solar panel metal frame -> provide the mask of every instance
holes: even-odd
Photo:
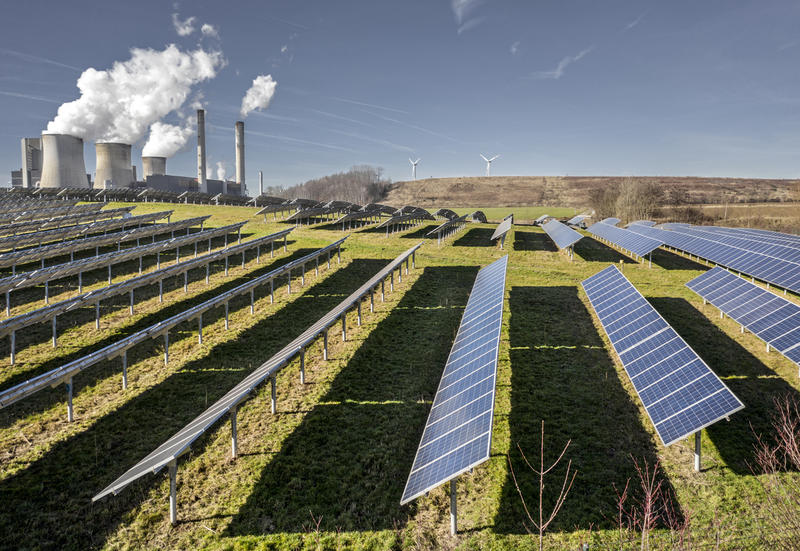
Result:
[[[573,246],[578,241],[583,238],[583,235],[557,220],[554,218],[541,225],[544,230],[559,249],[566,249]]]
[[[582,214],[573,217],[566,222],[567,225],[578,225],[584,220],[590,217],[590,215]]]
[[[52,242],[64,241],[70,238],[88,235],[101,232],[124,229],[128,227],[148,223],[153,223],[158,220],[171,217],[173,210],[115,219],[105,220],[63,228],[34,232],[11,236],[0,237],[0,250],[15,249],[26,246],[42,244]]]
[[[202,216],[163,224],[155,224],[132,229],[74,240],[58,242],[33,248],[0,253],[0,267],[7,267],[34,262],[44,259],[51,258],[97,247],[149,237],[170,232],[183,230],[198,224],[202,225],[211,215]]]
[[[101,203],[89,203],[91,204],[53,206],[49,205],[45,208],[39,208],[23,209],[0,213],[0,223],[5,224],[13,222],[44,218],[75,213],[95,211],[101,210],[105,205]]]
[[[591,225],[586,230],[594,236],[600,237],[637,256],[643,258],[664,244],[663,241],[637,233],[631,230],[618,227],[601,221]]]
[[[133,292],[137,288],[156,283],[167,278],[182,274],[189,270],[205,266],[217,261],[251,250],[278,240],[288,235],[295,228],[288,228],[272,234],[214,251],[132,278],[128,279],[63,300],[32,311],[17,315],[0,321],[0,338],[26,327],[49,321],[58,316],[88,305],[93,305],[105,299]]]
[[[503,317],[508,254],[482,269],[477,275],[440,380],[400,502],[402,505],[451,480],[486,460],[490,457],[498,359]],[[448,472],[439,474],[432,481],[413,485],[414,475],[461,450],[480,439],[487,435],[485,452],[462,465],[449,465]],[[486,397],[490,396],[483,409],[477,411],[467,420],[457,416],[469,406]],[[457,426],[451,427],[441,435],[429,428],[442,422],[448,417],[456,420]],[[457,434],[476,420],[481,421],[485,430],[477,436],[471,433]],[[420,451],[438,441],[446,445],[433,459]],[[499,317],[489,319],[489,327],[475,325],[481,317],[499,308]],[[439,418],[437,408],[448,402],[453,403],[451,412]],[[446,392],[462,382],[472,383],[464,388],[458,387],[452,396]],[[454,382],[448,378],[471,365],[471,370],[466,374],[459,372]],[[476,366],[477,360],[488,355],[491,361]],[[478,387],[481,393],[477,398],[468,392]],[[476,374],[484,378],[473,381],[470,377]],[[487,377],[482,371],[488,366],[491,372]],[[458,437],[471,438],[467,443],[462,442]],[[447,441],[448,435],[457,439]],[[426,462],[417,467],[418,460]],[[479,351],[479,357],[470,357]],[[434,438],[425,441],[432,433]],[[489,344],[489,350],[483,350]],[[477,344],[478,348],[470,349]]]
[[[800,305],[786,299],[736,275],[720,267],[716,267],[691,280],[684,285],[688,288],[755,335],[800,367]]]
[[[435,233],[435,235],[440,236],[442,232],[451,228],[455,228],[461,224],[463,224],[466,222],[467,214],[456,218],[447,220],[435,228],[429,231],[426,235],[426,237],[432,237]]]
[[[506,218],[498,225],[490,239],[492,241],[503,238],[511,229],[513,224],[513,214],[511,218]]]
[[[132,482],[149,473],[156,473],[188,451],[193,442],[199,438],[212,426],[234,407],[237,407],[251,396],[253,390],[288,364],[292,358],[317,338],[385,278],[416,252],[423,243],[419,243],[403,253],[382,269],[374,276],[277,353],[252,372],[217,401],[187,425],[104,489],[93,497],[91,501],[96,501],[111,493],[116,494]]]
[[[581,282],[587,297],[628,376],[659,438],[666,447],[744,408],[743,404],[699,356],[617,268],[612,265]],[[688,430],[683,429],[666,440],[659,426],[722,392],[726,392],[739,405],[726,409],[722,414],[704,421]],[[650,408],[672,395],[692,386],[710,375],[722,387],[656,423]],[[670,394],[648,403],[641,394],[660,383],[676,386],[681,383],[671,376],[698,362],[705,368],[705,373],[697,376],[687,384],[671,390]],[[623,314],[619,319],[608,321],[602,312],[616,306],[622,294],[626,292],[636,296],[642,304]],[[642,389],[634,379],[662,363],[663,367],[672,368],[654,381],[644,378],[645,384]],[[676,341],[677,349],[665,348],[670,354],[650,364],[655,358],[645,358],[667,344]],[[609,332],[609,327],[642,308],[646,312]],[[688,357],[682,365],[673,368],[671,359],[681,354],[688,349]],[[638,362],[650,366],[632,375],[630,369]],[[622,356],[636,349],[644,353],[625,361]],[[610,335],[624,329],[630,331],[617,341]],[[660,321],[657,331],[645,329]],[[613,285],[622,285],[623,289],[619,290]],[[638,349],[643,345],[653,348]],[[629,301],[628,305],[632,306],[636,303]],[[621,351],[617,346],[626,346]],[[634,336],[640,340],[630,340]]]
[[[35,220],[31,220],[22,222],[16,222],[0,226],[0,236],[11,235],[15,235],[21,232],[32,231],[38,231],[72,225],[89,220],[94,221],[122,216],[135,208],[135,206],[128,206],[118,208],[81,213],[77,213]]]

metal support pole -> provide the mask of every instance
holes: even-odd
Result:
[[[10,336],[10,364],[13,365],[15,364],[15,342],[16,340],[15,335],[15,331],[11,331]]]
[[[250,290],[250,312],[252,316],[254,313],[254,288]]]
[[[305,264],[301,265],[301,287],[304,287],[305,283]]]
[[[300,354],[300,382],[301,384],[305,384],[305,349],[301,349]]]
[[[340,264],[341,262],[341,247],[339,246],[337,246],[337,264]]]
[[[382,280],[381,283],[381,302],[385,302],[385,280]]]
[[[291,294],[291,269],[288,270],[287,279],[287,294]]]
[[[270,302],[273,303],[274,303],[274,279],[271,279],[270,282]]]
[[[316,262],[315,267],[315,275],[318,276],[319,274],[319,259],[318,255],[315,259]]]
[[[129,294],[129,314],[132,315],[134,314],[134,291],[132,288]]]
[[[287,250],[287,237],[285,234],[284,236],[283,249],[285,253]]]
[[[163,280],[159,280],[159,303],[163,303]]]
[[[125,390],[127,389],[127,351],[123,351],[121,356],[122,366],[122,389]]]
[[[324,360],[328,360],[328,333],[327,328],[323,333],[323,358]]]
[[[229,263],[227,255],[225,258],[225,270],[224,272],[225,276],[228,276],[228,269]]]
[[[165,365],[167,365],[169,357],[169,336],[168,332],[164,332],[164,348],[165,346],[164,355],[164,361]]]
[[[175,458],[168,463],[168,467],[170,482],[169,512],[171,525],[175,525],[177,522],[177,507],[176,490],[177,464]]]
[[[225,301],[224,307],[225,305],[225,329],[228,330],[229,328],[229,315],[228,317],[229,311],[229,303]]]
[[[202,314],[198,316],[198,344],[202,344],[203,340],[202,325]]]
[[[66,380],[67,402],[67,412],[68,422],[73,422],[74,418],[73,411],[73,405],[72,401],[73,395],[73,383],[72,376]]]
[[[346,342],[347,338],[346,323],[346,312],[344,312],[341,317],[342,325],[342,342]]]
[[[694,464],[694,470],[700,473],[701,467],[701,431],[697,431],[694,436],[695,436]]]
[[[96,330],[99,330],[100,326],[99,319],[100,321],[100,301],[98,300],[95,305],[95,315],[96,313],[95,326]]]
[[[237,428],[237,420],[238,406],[233,406],[230,411],[231,433],[231,446],[232,458],[236,459],[238,455]]]
[[[362,312],[361,314],[362,309],[361,305],[361,301],[360,298],[357,307],[357,325],[361,327],[362,321]]]
[[[44,300],[45,304],[49,304],[49,282],[45,281],[44,296]]]
[[[270,253],[270,257],[273,258],[274,256],[274,241],[269,243],[271,248]]]
[[[276,381],[276,376],[274,375],[270,378],[271,390],[271,413],[275,415],[277,408],[276,404],[277,400]]]
[[[55,348],[57,347],[57,316],[52,317],[52,347]]]
[[[371,313],[374,312],[374,292],[371,288],[370,293],[370,311]]]
[[[8,317],[10,314],[10,291],[6,291],[5,295],[6,309],[6,316]]]
[[[209,264],[206,264],[206,271],[205,282],[208,286],[209,282],[210,270],[210,261]]]
[[[451,478],[450,485],[450,530],[451,536],[455,536],[457,532],[457,501],[456,480]]]
[[[108,284],[110,285],[112,281],[112,274],[111,265],[109,265],[108,268]]]
[[[187,293],[188,293],[188,269],[185,273],[184,271],[184,292]]]
[[[394,271],[392,270],[390,274],[390,291],[393,292],[394,290]]]

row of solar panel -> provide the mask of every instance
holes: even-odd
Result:
[[[715,267],[685,284],[696,293],[800,366],[800,306],[790,301],[778,296],[719,267]]]
[[[662,245],[662,241],[624,229],[608,223],[604,220],[591,225],[587,230],[591,234],[611,242],[624,249],[640,257],[644,257]]]
[[[552,219],[542,225],[542,227],[559,249],[566,249],[572,246],[584,236],[556,219]]]
[[[745,407],[614,265],[585,280],[582,284],[587,296],[663,443],[669,445]]]

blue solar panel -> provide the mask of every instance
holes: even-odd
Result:
[[[716,267],[686,283],[688,287],[737,322],[800,366],[800,306],[752,283],[720,267]]]
[[[495,385],[503,306],[507,260],[506,256],[481,269],[477,276],[464,312],[460,326],[446,363],[400,504],[408,502],[488,459],[490,448]]]
[[[558,221],[559,220],[552,219],[541,226],[554,242],[559,249],[565,249],[573,245],[583,237],[581,234]]]
[[[615,266],[610,266],[581,283],[589,300],[621,361],[663,444],[669,445],[745,407],[674,330],[643,297]]]
[[[605,221],[601,221],[590,226],[587,230],[591,234],[611,242],[623,249],[628,251],[642,258],[663,244],[663,241],[642,235],[629,230],[605,223]]]

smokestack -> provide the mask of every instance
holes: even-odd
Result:
[[[143,177],[145,180],[148,176],[155,175],[166,175],[166,157],[154,156],[142,156],[143,173]]]
[[[202,109],[197,109],[197,136],[198,144],[197,148],[198,156],[198,191],[204,193],[208,192],[206,173],[206,157],[205,134],[205,111]]]
[[[64,187],[89,188],[86,173],[83,152],[83,139],[65,134],[42,134],[42,173],[39,187],[55,188]]]
[[[235,159],[236,163],[236,183],[240,185],[240,189],[244,191],[245,183],[245,157],[244,152],[245,148],[244,141],[244,121],[237,121],[235,124],[235,139],[236,155]]]
[[[131,145],[122,143],[104,143],[98,142],[96,145],[96,166],[95,187],[99,189],[103,189],[107,180],[111,181],[114,188],[127,187],[134,182],[131,160]]]
[[[259,176],[259,195],[263,195],[263,172],[261,171],[258,172]]]

